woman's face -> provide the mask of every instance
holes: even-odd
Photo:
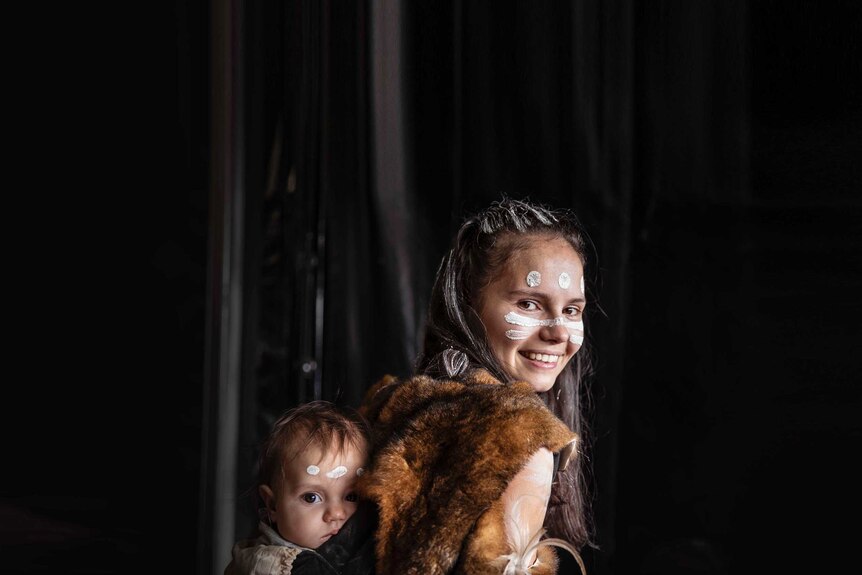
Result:
[[[585,299],[582,261],[576,252],[565,239],[535,237],[525,249],[514,252],[479,295],[478,308],[480,318],[485,326],[489,343],[498,360],[512,378],[529,382],[537,392],[549,390],[562,370],[582,345],[584,333],[583,318]]]

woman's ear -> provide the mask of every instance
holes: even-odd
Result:
[[[265,506],[267,516],[270,522],[275,521],[276,500],[275,496],[271,488],[267,485],[259,485],[259,495]]]

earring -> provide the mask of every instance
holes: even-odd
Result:
[[[468,358],[465,353],[450,347],[443,352],[443,361],[444,367],[449,377],[454,377],[462,373],[466,368],[469,363]]]

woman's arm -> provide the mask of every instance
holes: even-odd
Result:
[[[536,559],[536,544],[541,537],[547,507],[550,496],[553,476],[553,455],[547,448],[540,448],[511,481],[502,495],[506,532],[511,547],[510,566],[514,561],[514,572],[524,572],[532,566]]]

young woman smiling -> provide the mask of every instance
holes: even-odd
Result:
[[[584,481],[582,386],[591,366],[585,339],[585,312],[588,300],[584,277],[589,241],[576,216],[566,211],[554,210],[526,201],[503,199],[463,223],[439,269],[432,292],[421,353],[413,377],[402,380],[388,376],[369,390],[362,411],[372,423],[374,446],[372,467],[356,486],[360,493],[376,503],[380,521],[375,534],[377,575],[392,573],[555,573],[559,562],[551,546],[564,547],[580,561],[578,551],[591,539]]]

